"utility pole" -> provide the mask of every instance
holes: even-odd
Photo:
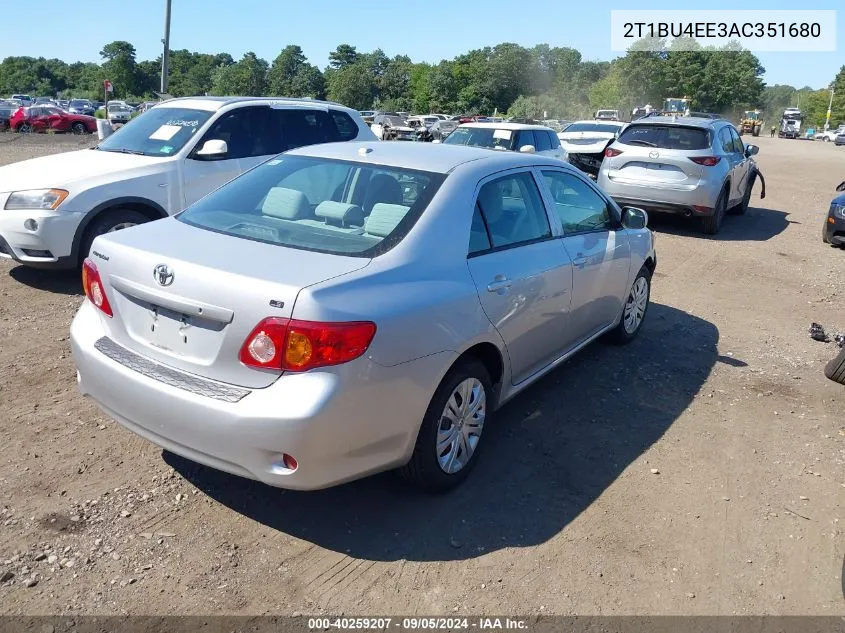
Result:
[[[161,94],[167,94],[168,88],[169,55],[170,39],[171,7],[171,0],[165,0],[165,25],[164,38],[162,39],[163,47],[161,79]]]
[[[824,127],[825,131],[829,129],[831,116],[832,107],[832,103],[834,95],[834,88],[832,83],[830,89],[830,99],[829,104],[826,115],[826,121]]]

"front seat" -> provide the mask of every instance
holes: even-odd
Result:
[[[395,204],[403,205],[403,196],[402,187],[398,181],[393,177],[386,174],[375,174],[369,182],[362,206],[365,215],[369,215],[372,211],[374,205],[378,203]]]

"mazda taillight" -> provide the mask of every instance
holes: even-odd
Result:
[[[371,322],[315,322],[269,317],[257,325],[244,342],[239,355],[240,361],[247,366],[297,372],[306,371],[317,367],[341,364],[355,359],[364,354],[372,340],[377,326]]]
[[[84,292],[87,298],[99,309],[109,317],[113,317],[113,312],[106,295],[104,289],[98,270],[92,260],[85,258],[82,269],[82,283]]]
[[[690,160],[700,165],[707,166],[714,166],[720,162],[721,158],[720,156],[704,156],[702,157],[690,157]]]
[[[605,153],[604,152],[605,157],[611,158],[619,155],[624,152],[621,151],[621,150],[614,148],[610,147],[606,148]]]

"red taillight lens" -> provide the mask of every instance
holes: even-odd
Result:
[[[721,157],[717,156],[706,156],[704,157],[692,157],[689,159],[700,165],[707,166],[714,166],[720,162]]]
[[[614,157],[619,155],[623,152],[622,151],[614,148],[608,147],[605,151],[604,155],[609,158]]]
[[[248,366],[289,371],[306,371],[317,367],[341,364],[359,357],[365,352],[371,342],[376,330],[375,324],[371,322],[314,322],[272,318],[266,318],[252,331],[242,347],[239,355],[241,362]]]
[[[82,272],[82,283],[84,292],[87,298],[99,309],[109,317],[113,317],[113,312],[106,295],[104,289],[100,276],[96,267],[90,259],[86,258],[83,263]]]

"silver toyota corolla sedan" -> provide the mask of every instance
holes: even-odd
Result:
[[[317,145],[279,155],[208,196],[177,216],[98,237],[82,272],[86,298],[72,324],[72,345],[81,390],[126,428],[168,450],[208,466],[284,488],[318,489],[397,466],[413,481],[430,490],[446,490],[464,479],[478,457],[485,428],[499,406],[602,334],[623,343],[637,335],[646,314],[656,257],[646,214],[638,209],[621,209],[582,174],[561,161],[542,156],[438,145],[369,142]]]

